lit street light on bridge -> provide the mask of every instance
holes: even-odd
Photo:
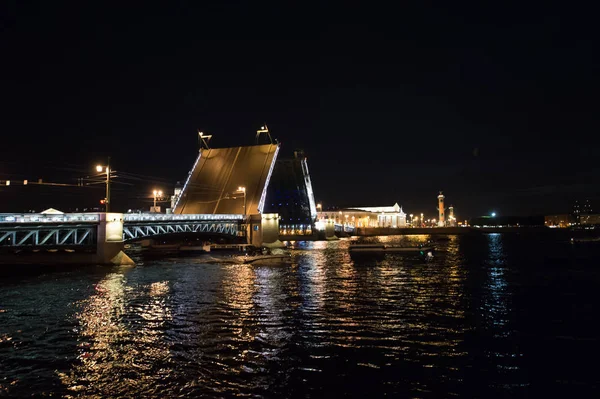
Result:
[[[239,186],[237,190],[243,194],[243,211],[244,219],[246,216],[246,188],[243,186]]]
[[[156,205],[157,199],[162,197],[163,192],[160,190],[154,190],[153,193],[153,197],[154,201],[153,206],[153,211],[156,212]]]
[[[111,173],[110,164],[110,157],[108,157],[108,161],[106,166],[102,165],[98,165],[96,168],[97,171],[101,173],[104,171],[106,172],[106,195],[104,203],[105,203],[105,212],[110,212],[110,171]]]

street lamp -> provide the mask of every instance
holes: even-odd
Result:
[[[97,166],[96,169],[99,173],[105,171],[106,173],[106,189],[105,208],[105,212],[109,213],[110,209],[110,171],[111,173],[110,164],[110,157],[108,157],[108,161],[106,166],[100,165]]]
[[[243,186],[239,186],[237,190],[243,193],[243,201],[244,199],[243,206],[243,213],[245,218],[246,216],[246,188]]]
[[[414,221],[413,214],[410,214],[411,227],[414,227]]]
[[[161,190],[154,190],[153,193],[154,200],[153,207],[153,211],[157,210],[156,209],[156,204],[157,198],[162,197],[162,193],[163,194]]]

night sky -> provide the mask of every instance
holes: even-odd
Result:
[[[281,156],[290,156],[295,149],[305,150],[316,199],[327,207],[401,205],[407,213],[436,213],[436,194],[442,189],[460,219],[496,212],[501,216],[570,212],[573,201],[590,199],[596,212],[600,208],[598,116],[599,70],[596,14],[573,3],[496,2],[468,3],[420,1],[408,6],[403,2],[319,2],[213,2],[140,2],[133,6],[95,2],[14,2],[2,2],[0,20],[0,179],[24,179],[74,183],[77,177],[94,173],[93,167],[110,156],[113,168],[131,178],[114,189],[114,207],[147,207],[150,190],[157,186],[170,191],[177,180],[184,181],[198,153],[198,129],[213,135],[211,146],[222,147],[254,144],[256,130],[266,121],[273,137],[282,143]],[[75,207],[100,198],[103,188],[97,185],[91,200],[78,194],[89,189],[13,185],[0,188],[0,211],[20,211],[25,207]]]

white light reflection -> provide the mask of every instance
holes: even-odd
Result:
[[[484,325],[489,334],[490,341],[486,351],[486,355],[501,375],[511,374],[520,375],[520,359],[522,355],[519,350],[518,344],[514,336],[514,330],[510,327],[511,301],[512,294],[509,288],[506,275],[508,270],[506,249],[503,240],[507,239],[502,233],[487,234],[489,250],[487,265],[488,277],[484,287],[482,309],[482,315],[485,321]],[[524,384],[515,382],[514,387],[520,387]],[[509,380],[519,380],[513,375]],[[506,384],[502,383],[501,386],[507,388]],[[503,380],[508,377],[498,377]]]
[[[324,305],[325,284],[327,279],[325,271],[327,260],[326,249],[333,244],[326,241],[316,241],[311,243],[310,250],[305,252],[298,256],[299,270],[299,289],[302,302],[301,310],[308,314],[318,313]]]
[[[505,257],[501,234],[497,233],[487,235],[489,249],[488,270],[488,279],[485,286],[489,294],[485,297],[483,307],[485,311],[484,317],[494,326],[502,327],[508,323],[508,297],[510,293],[507,289],[507,283],[505,277]]]

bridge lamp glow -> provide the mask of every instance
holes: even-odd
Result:
[[[96,167],[96,171],[100,173],[104,171],[106,174],[106,186],[105,207],[105,212],[110,212],[111,197],[110,194],[110,173],[112,170],[110,166],[110,157],[108,157],[108,161],[106,166],[101,165],[97,165]]]
[[[153,196],[154,202],[153,207],[156,208],[156,204],[157,198],[162,197],[163,192],[160,190],[153,190]]]
[[[246,187],[244,186],[239,186],[238,189],[239,192],[242,192],[243,196],[243,201],[244,199],[243,206],[243,210],[244,218],[246,215]]]

